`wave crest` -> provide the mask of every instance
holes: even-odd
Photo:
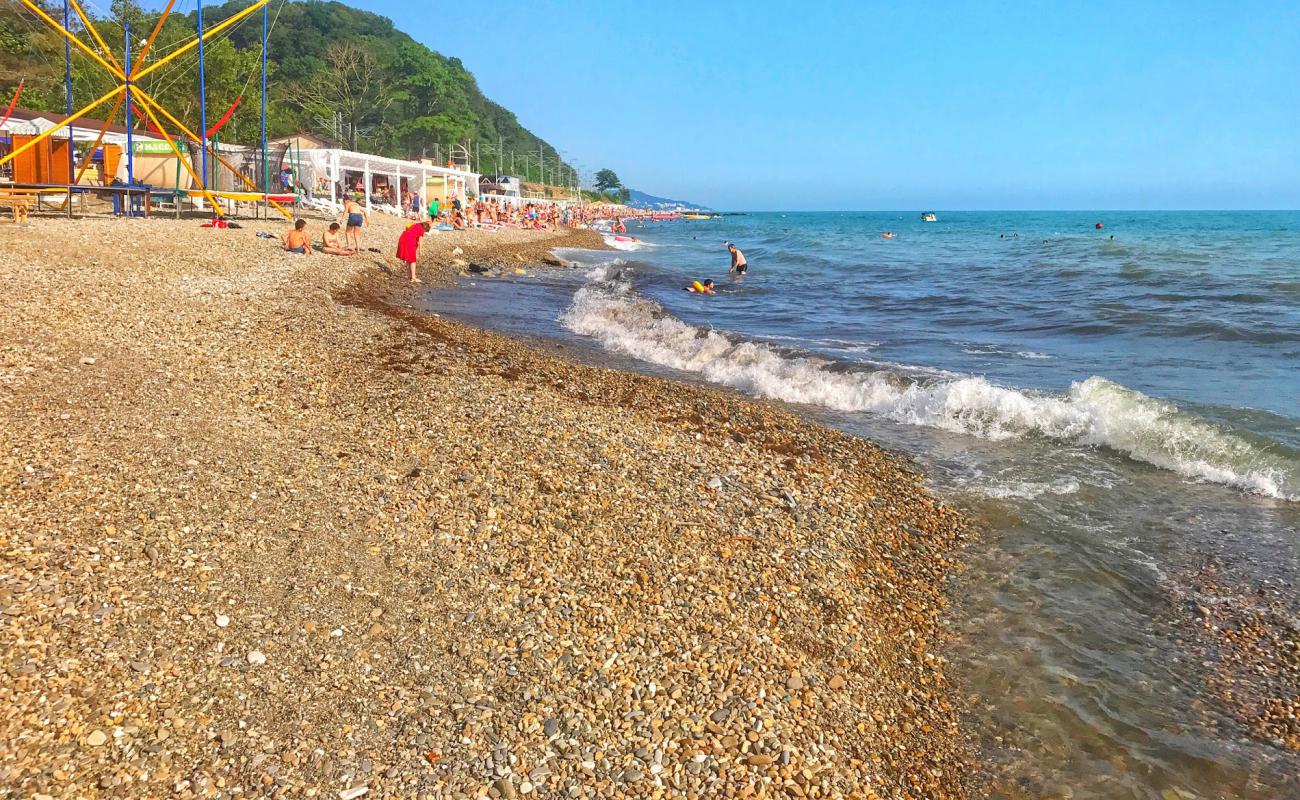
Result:
[[[604,347],[652,363],[700,375],[707,380],[764,397],[844,411],[873,413],[894,421],[998,440],[1035,437],[1108,448],[1132,458],[1195,479],[1225,484],[1270,497],[1300,501],[1300,457],[1284,453],[1281,444],[1257,442],[1097,375],[1075,383],[1063,396],[1000,386],[976,376],[931,377],[901,367],[853,371],[828,369],[832,362],[814,356],[787,356],[768,344],[731,338],[715,330],[696,328],[666,313],[659,304],[636,294],[616,263],[594,269],[560,321],[573,332],[596,339]]]

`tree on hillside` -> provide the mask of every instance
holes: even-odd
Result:
[[[354,149],[390,156],[445,155],[451,144],[471,145],[487,162],[535,181],[541,177],[541,161],[561,174],[572,167],[554,164],[556,149],[523,126],[513,113],[488,99],[460,60],[428,49],[395,28],[389,19],[330,0],[276,2],[269,35],[267,127],[271,137],[302,131],[327,135]],[[11,98],[20,80],[25,80],[22,106],[61,114],[66,107],[63,64],[64,40],[14,0],[0,0],[0,107]],[[244,102],[220,133],[222,143],[258,144],[259,137],[261,26],[258,14],[206,44],[206,97],[210,125],[241,95]],[[197,52],[193,50],[137,83],[195,131],[199,128]],[[135,40],[148,36],[163,4],[155,0],[105,0],[94,6],[103,15],[91,21],[120,59],[123,22],[130,22]],[[114,82],[102,67],[74,48],[72,54],[74,107],[78,107],[110,90]],[[197,11],[171,14],[144,63],[149,66],[195,35]],[[204,20],[209,29],[245,8],[249,0],[214,0],[204,3]],[[61,20],[62,0],[34,0]],[[105,115],[112,105],[106,102],[89,116]],[[147,125],[138,113],[132,118],[137,131]],[[89,42],[75,18],[72,29]],[[123,123],[124,111],[119,111],[114,122]]]
[[[382,66],[369,48],[355,42],[336,42],[329,45],[325,54],[326,67],[303,87],[301,101],[305,109],[311,112],[317,123],[351,150],[357,151],[383,121],[385,112],[393,104],[395,96],[387,84]]]
[[[602,192],[615,189],[621,187],[621,182],[615,172],[608,168],[604,168],[595,173],[595,188]]]

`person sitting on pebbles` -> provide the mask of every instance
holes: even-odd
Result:
[[[322,245],[321,249],[323,253],[337,255],[350,256],[356,253],[355,249],[344,246],[341,240],[340,230],[341,226],[337,221],[330,225],[328,230],[323,234]]]
[[[310,237],[306,232],[306,220],[298,219],[295,223],[294,228],[285,233],[282,241],[285,250],[291,253],[310,255],[314,253],[311,243]]]

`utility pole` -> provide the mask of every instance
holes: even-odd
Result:
[[[200,131],[202,158],[202,188],[206,188],[209,181],[207,151],[206,87],[205,75],[204,32],[204,22],[202,0],[197,0],[197,17],[199,60],[199,78],[201,127]],[[214,207],[214,216],[217,211]]]
[[[263,20],[261,66],[261,113],[260,118],[261,152],[263,179],[262,183],[264,195],[269,195],[270,177],[268,158],[268,144],[266,123],[267,105],[267,67],[268,25],[267,6],[263,6]],[[269,204],[264,196],[264,201],[261,205],[264,219],[269,212]]]
[[[67,203],[69,220],[73,217],[72,184],[74,177],[74,134],[73,127],[68,127],[68,194]],[[67,115],[70,119],[73,113],[72,88],[72,80],[70,62],[70,37],[65,35],[65,70]],[[64,0],[63,11],[63,26],[66,32],[70,24],[69,14],[70,10],[69,0]],[[15,220],[18,213],[15,209]],[[129,54],[127,57],[129,70]]]

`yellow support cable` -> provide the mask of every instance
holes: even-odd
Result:
[[[133,87],[133,94],[141,98],[144,103],[150,105],[158,111],[194,142],[202,144],[203,140],[199,136],[189,129],[146,93]],[[220,163],[228,168],[250,188],[257,189],[256,184],[249,179],[225,159],[213,147],[207,147],[208,152],[212,154]],[[268,197],[267,201],[288,219],[292,219],[292,215],[279,204]]]
[[[139,54],[135,63],[132,68],[132,74],[138,71],[154,42],[161,30],[173,7],[176,0],[168,0],[167,5],[161,14],[151,34]]]
[[[212,205],[214,212],[219,216],[224,217],[213,195],[206,187],[204,182],[197,174],[181,154],[167,130],[162,126],[150,110],[147,103],[141,105],[141,109],[160,133],[179,161],[199,187],[204,196]]]
[[[81,180],[89,165],[94,152],[102,143],[108,128],[125,99],[123,95],[116,100],[112,109],[107,116],[95,142],[90,149],[88,156],[84,159],[73,183],[74,186],[79,185]],[[64,209],[71,200],[71,192],[60,207]]]
[[[114,66],[121,70],[121,66],[116,60],[111,51],[90,21],[76,0],[70,0],[70,4],[95,42],[103,53]]]
[[[241,20],[268,3],[270,0],[259,0],[253,5],[205,31],[203,37],[204,41]],[[199,42],[199,36],[138,73],[132,75],[132,82],[140,80],[167,63],[197,46]],[[21,0],[30,6],[30,0]]]
[[[120,80],[126,81],[125,75],[119,67],[108,63],[74,34],[69,31],[53,19],[31,0],[20,0],[24,5],[65,37],[69,41],[107,69]]]
[[[94,101],[68,117],[62,122],[37,136],[30,141],[15,149],[6,156],[0,158],[0,167],[60,130],[71,125],[79,118],[100,105],[114,95],[124,91],[125,87],[118,86]]]

